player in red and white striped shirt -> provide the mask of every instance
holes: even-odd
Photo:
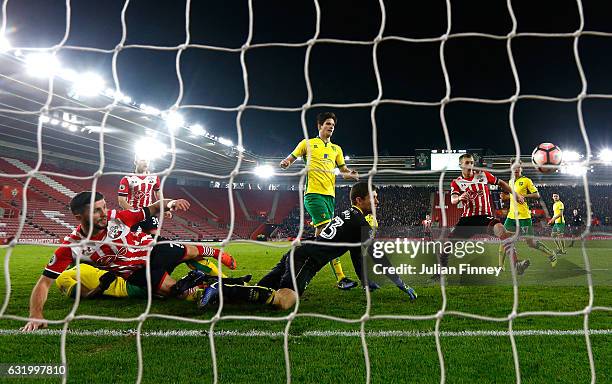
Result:
[[[422,219],[423,233],[424,238],[430,239],[432,236],[432,231],[431,233],[432,226],[432,222],[431,217],[428,213],[423,221]]]
[[[463,206],[463,213],[450,235],[450,239],[467,239],[478,234],[492,234],[501,239],[507,256],[513,261],[518,274],[523,274],[525,270],[530,264],[530,260],[518,260],[512,239],[513,233],[506,230],[500,220],[493,216],[490,189],[489,185],[497,185],[504,191],[511,194],[513,193],[509,185],[504,181],[496,177],[487,171],[474,171],[474,158],[472,154],[467,153],[460,156],[459,160],[462,174],[451,182],[451,203],[455,205],[461,202]],[[448,254],[443,254],[440,258],[441,264],[445,266],[448,262]],[[522,197],[517,195],[518,200]]]
[[[183,199],[173,200],[166,199],[136,210],[108,210],[103,195],[96,192],[92,215],[90,215],[91,192],[81,192],[71,199],[70,209],[80,223],[71,235],[67,236],[47,265],[32,292],[30,303],[30,317],[37,319],[29,322],[22,330],[29,331],[46,326],[43,315],[43,308],[47,298],[49,288],[57,277],[77,258],[100,269],[107,270],[123,278],[128,282],[147,289],[146,264],[150,264],[151,286],[155,293],[165,296],[178,296],[199,283],[198,279],[205,277],[202,272],[194,271],[177,282],[169,276],[178,264],[192,260],[201,260],[205,257],[221,258],[222,262],[231,269],[235,269],[236,263],[230,255],[207,246],[170,243],[157,244],[151,248],[146,246],[152,244],[153,238],[148,234],[132,232],[130,228],[135,224],[159,213],[162,203],[170,210],[188,210],[190,203]],[[86,240],[91,229],[90,241]]]
[[[138,209],[148,206],[159,199],[160,180],[157,175],[149,175],[150,167],[150,161],[137,156],[135,160],[135,175],[126,175],[121,180],[118,189],[118,204],[123,210]],[[136,231],[139,229],[143,232],[151,234],[155,234],[159,223],[157,217],[151,215],[151,218],[136,224],[131,230]],[[165,211],[165,218],[171,218],[172,214],[168,211]]]

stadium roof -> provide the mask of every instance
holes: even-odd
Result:
[[[104,130],[103,150],[106,172],[126,172],[132,170],[135,143],[144,137],[153,137],[171,148],[171,136],[163,117],[125,98],[114,107],[107,109],[113,101],[113,94],[98,94],[92,97],[81,97],[73,93],[73,83],[63,78],[55,78],[49,111],[43,111],[48,95],[48,80],[29,76],[25,70],[25,59],[4,53],[0,58],[0,147],[4,155],[25,158],[36,158],[38,152],[37,135],[37,124],[43,115],[42,144],[43,160],[58,165],[82,166],[90,170],[97,169],[100,162],[100,128],[105,114],[109,111]],[[187,129],[178,129],[175,139],[176,156],[173,174],[214,180],[214,175],[228,177],[238,162],[239,149],[232,144],[208,134],[195,135]],[[440,172],[414,170],[414,156],[380,156],[377,163],[377,173],[373,181],[380,184],[436,184],[440,177]],[[276,167],[281,158],[262,157],[249,152],[247,148],[244,152],[240,171],[254,172],[256,165],[271,164],[277,171],[277,177],[269,182],[295,184],[298,180],[298,173],[304,166],[300,161],[289,171],[282,171]],[[581,183],[581,178],[575,176],[555,174],[544,175],[528,167],[524,172],[538,183]],[[612,183],[612,166],[596,166],[588,174],[590,182],[603,183]],[[374,157],[359,157],[348,160],[348,165],[363,174],[374,167]],[[511,156],[493,156],[484,158],[487,168],[509,170]],[[237,174],[236,181],[262,182],[254,173]],[[168,168],[172,156],[168,155],[155,161],[157,170]],[[445,184],[458,175],[457,171],[450,171],[445,174]],[[530,163],[529,157],[524,157],[524,163]],[[340,179],[339,184],[345,183]]]

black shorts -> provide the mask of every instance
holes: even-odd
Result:
[[[156,244],[152,249],[149,261],[150,265],[151,286],[155,292],[164,280],[166,275],[170,275],[178,265],[184,261],[186,249],[183,244],[175,243]],[[143,267],[133,273],[127,278],[127,282],[134,285],[146,288],[147,283],[146,278],[146,268]]]
[[[575,237],[579,237],[583,231],[583,227],[581,226],[570,226],[570,234]]]
[[[493,234],[493,228],[497,223],[501,223],[501,221],[495,217],[483,215],[474,216],[461,217],[450,234],[449,238],[463,239],[467,239],[475,235],[481,234],[485,234],[489,235]]]
[[[275,267],[265,276],[259,281],[257,285],[275,289],[286,288],[294,290],[301,296],[314,276],[328,263],[328,261],[306,255],[308,246],[303,246],[295,250],[293,259],[294,261],[294,268],[297,285],[297,289],[294,287],[291,275],[290,262],[290,252],[286,253]]]
[[[148,218],[138,223],[131,227],[131,231],[134,232],[139,232],[139,228],[143,233],[153,233],[158,229],[159,221],[157,217],[155,216],[149,216]]]

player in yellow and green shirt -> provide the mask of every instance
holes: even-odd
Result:
[[[559,253],[566,254],[565,243],[563,238],[565,231],[564,206],[563,202],[561,202],[558,194],[554,193],[552,196],[554,202],[553,205],[553,211],[554,215],[548,222],[549,225],[553,225],[551,236],[553,237]]]
[[[506,194],[504,197],[510,200],[510,204],[507,217],[504,223],[504,227],[511,232],[515,232],[517,219],[520,230],[520,235],[527,235],[526,242],[529,247],[540,250],[547,255],[552,267],[555,267],[557,263],[556,253],[549,248],[546,244],[533,238],[533,230],[531,213],[526,199],[539,199],[540,195],[532,180],[522,175],[522,167],[519,159],[518,164],[514,171],[514,183],[511,182],[511,187],[517,196],[516,200],[512,194]],[[499,256],[500,266],[504,265],[505,254],[500,246]]]
[[[291,154],[280,162],[280,167],[286,170],[297,158],[302,158],[309,167],[306,179],[304,202],[305,208],[312,219],[312,225],[317,229],[315,234],[317,237],[334,216],[335,204],[335,182],[336,176],[335,171],[337,167],[344,179],[351,179],[358,180],[359,174],[355,171],[351,170],[346,166],[342,149],[339,145],[333,144],[330,140],[337,122],[336,114],[329,112],[318,114],[317,119],[318,137],[302,140]],[[356,287],[357,283],[347,278],[344,274],[339,259],[336,259],[330,263],[336,276],[338,289],[350,289]]]

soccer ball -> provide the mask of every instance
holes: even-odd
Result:
[[[532,162],[540,172],[545,173],[550,173],[556,170],[545,166],[556,166],[561,164],[562,160],[562,152],[560,148],[554,144],[550,143],[542,143],[537,146],[532,153]]]

